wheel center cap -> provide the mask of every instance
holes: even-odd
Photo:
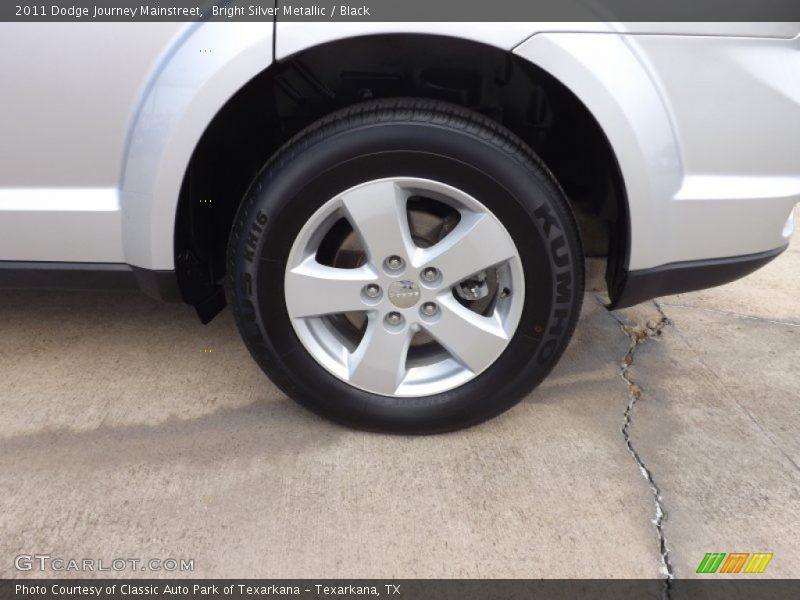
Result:
[[[419,301],[420,295],[419,287],[413,281],[404,280],[391,283],[388,289],[388,297],[392,304],[399,308],[409,308],[413,306]]]

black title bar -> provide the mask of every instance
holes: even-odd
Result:
[[[182,21],[319,21],[342,22],[375,21],[454,22],[502,22],[506,21],[565,22],[800,22],[800,1],[795,0],[367,0],[170,0],[153,2],[130,0],[59,0],[39,1],[3,0],[0,4],[0,22],[63,22],[76,21],[115,22]]]

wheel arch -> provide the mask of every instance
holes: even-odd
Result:
[[[144,87],[129,128],[120,179],[120,199],[122,214],[124,256],[129,265],[155,271],[174,270],[174,232],[181,187],[191,157],[208,125],[219,111],[254,77],[265,70],[273,62],[272,23],[225,23],[199,22],[184,27],[163,54]]]
[[[589,255],[609,255],[606,278],[612,291],[624,276],[629,248],[628,194],[618,158],[606,132],[581,98],[546,67],[522,53],[472,40],[440,35],[388,33],[338,39],[309,47],[282,59],[254,76],[220,108],[194,147],[191,160],[187,160],[175,218],[175,263],[184,299],[196,305],[213,294],[224,272],[224,249],[229,227],[242,196],[259,169],[281,144],[314,120],[366,97],[409,95],[449,100],[483,112],[508,127],[536,150],[563,185],[574,207],[580,207],[585,217],[581,219],[582,235],[595,235],[599,241],[590,245]],[[554,114],[558,114],[567,139],[559,143],[547,142],[543,131],[553,126]],[[583,146],[576,161],[569,156],[569,147]],[[445,85],[425,80],[425,76],[442,77]],[[209,178],[215,164],[225,176]],[[440,60],[451,68],[436,71],[435,62]],[[228,162],[217,160],[221,147]],[[469,68],[480,73],[480,78],[473,78]],[[242,156],[243,147],[252,154]]]
[[[681,185],[683,173],[680,145],[673,123],[670,109],[660,90],[660,84],[643,53],[639,51],[635,35],[600,33],[544,33],[533,37],[514,49],[515,53],[545,69],[575,94],[591,113],[603,132],[615,156],[625,200],[623,206],[627,213],[624,227],[619,230],[619,244],[610,259],[606,278],[612,307],[621,296],[626,284],[629,271],[659,264],[659,247],[651,242],[650,232],[660,223],[657,217],[659,203],[672,198]]]

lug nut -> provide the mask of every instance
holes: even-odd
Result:
[[[381,291],[379,286],[375,284],[367,284],[364,289],[364,294],[369,298],[376,298],[380,295]]]
[[[421,311],[424,316],[430,317],[435,315],[438,309],[437,305],[432,302],[426,302],[421,306]]]
[[[392,271],[396,271],[400,270],[403,266],[403,259],[398,256],[394,255],[386,258],[385,264],[388,269]]]
[[[424,269],[422,273],[422,277],[425,281],[430,282],[434,282],[438,277],[438,269],[431,267],[429,267]]]
[[[394,326],[399,325],[402,321],[402,315],[397,312],[391,312],[387,314],[386,319],[387,323]]]

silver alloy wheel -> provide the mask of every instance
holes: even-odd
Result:
[[[316,211],[300,231],[289,254],[285,276],[285,301],[292,325],[303,346],[319,364],[343,381],[364,391],[389,396],[426,396],[454,389],[486,370],[502,354],[518,326],[524,302],[524,275],[516,246],[505,227],[482,203],[464,192],[446,184],[421,178],[388,178],[366,182],[337,195]],[[412,238],[407,209],[409,198],[425,197],[457,211],[458,224],[430,247],[420,247]],[[332,227],[345,218],[363,246],[365,261],[355,268],[339,268],[318,262],[319,247]],[[496,276],[495,292],[488,306],[479,314],[453,293],[465,280],[491,269]],[[348,339],[336,325],[335,316],[360,312],[367,316],[360,340]],[[434,340],[436,350],[411,357],[412,339],[424,333]]]

